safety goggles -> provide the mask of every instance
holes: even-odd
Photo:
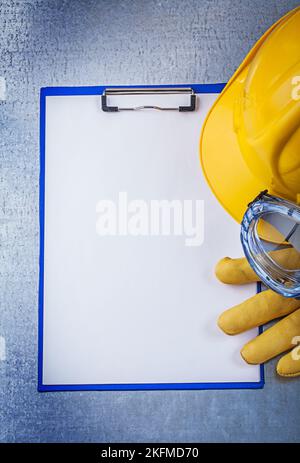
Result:
[[[292,202],[270,195],[266,190],[262,192],[250,203],[241,223],[241,240],[246,258],[253,269],[265,285],[286,297],[300,298],[300,207]]]

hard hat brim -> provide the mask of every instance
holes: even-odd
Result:
[[[230,83],[230,87],[226,87],[211,109],[207,117],[202,130],[200,142],[200,159],[204,175],[211,189],[218,200],[228,213],[236,220],[240,223],[249,203],[266,187],[262,182],[251,173],[243,158],[234,127],[234,103],[240,94],[242,84],[238,79]]]

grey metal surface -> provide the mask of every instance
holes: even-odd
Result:
[[[141,84],[218,82],[227,80],[255,41],[279,17],[299,3],[293,0],[226,0],[222,1],[138,0],[72,0],[0,0],[0,76],[5,76],[7,84],[7,99],[0,104],[0,334],[6,340],[6,361],[2,352],[0,364],[0,440],[9,442],[102,441],[172,441],[177,442],[210,441],[214,442],[235,441],[300,441],[300,380],[283,380],[276,377],[274,360],[266,366],[266,385],[264,390],[245,391],[81,392],[37,393],[37,299],[38,277],[38,194],[39,172],[38,128],[40,87],[54,85]]]

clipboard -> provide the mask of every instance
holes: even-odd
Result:
[[[238,238],[239,230],[214,199],[204,181],[198,160],[198,141],[202,122],[217,95],[226,84],[121,87],[50,87],[41,89],[40,112],[40,256],[38,354],[38,391],[101,390],[223,389],[262,388],[264,384],[264,367],[246,365],[239,356],[239,347],[257,334],[256,330],[234,337],[225,337],[216,326],[216,316],[224,309],[255,293],[255,286],[239,288],[225,287],[216,282],[213,273],[213,265],[224,253],[240,255],[241,251]],[[174,233],[151,232],[149,224],[139,233],[124,233],[110,223],[104,234],[101,228],[103,207],[110,205],[119,212],[126,199],[126,208],[142,204],[150,215],[152,202],[192,207],[195,202],[203,205],[203,236]]]

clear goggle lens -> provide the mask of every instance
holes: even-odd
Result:
[[[264,284],[270,288],[286,297],[300,298],[300,207],[289,201],[270,195],[265,191],[260,194],[249,206],[243,218],[241,226],[241,240],[245,254],[251,266]]]

